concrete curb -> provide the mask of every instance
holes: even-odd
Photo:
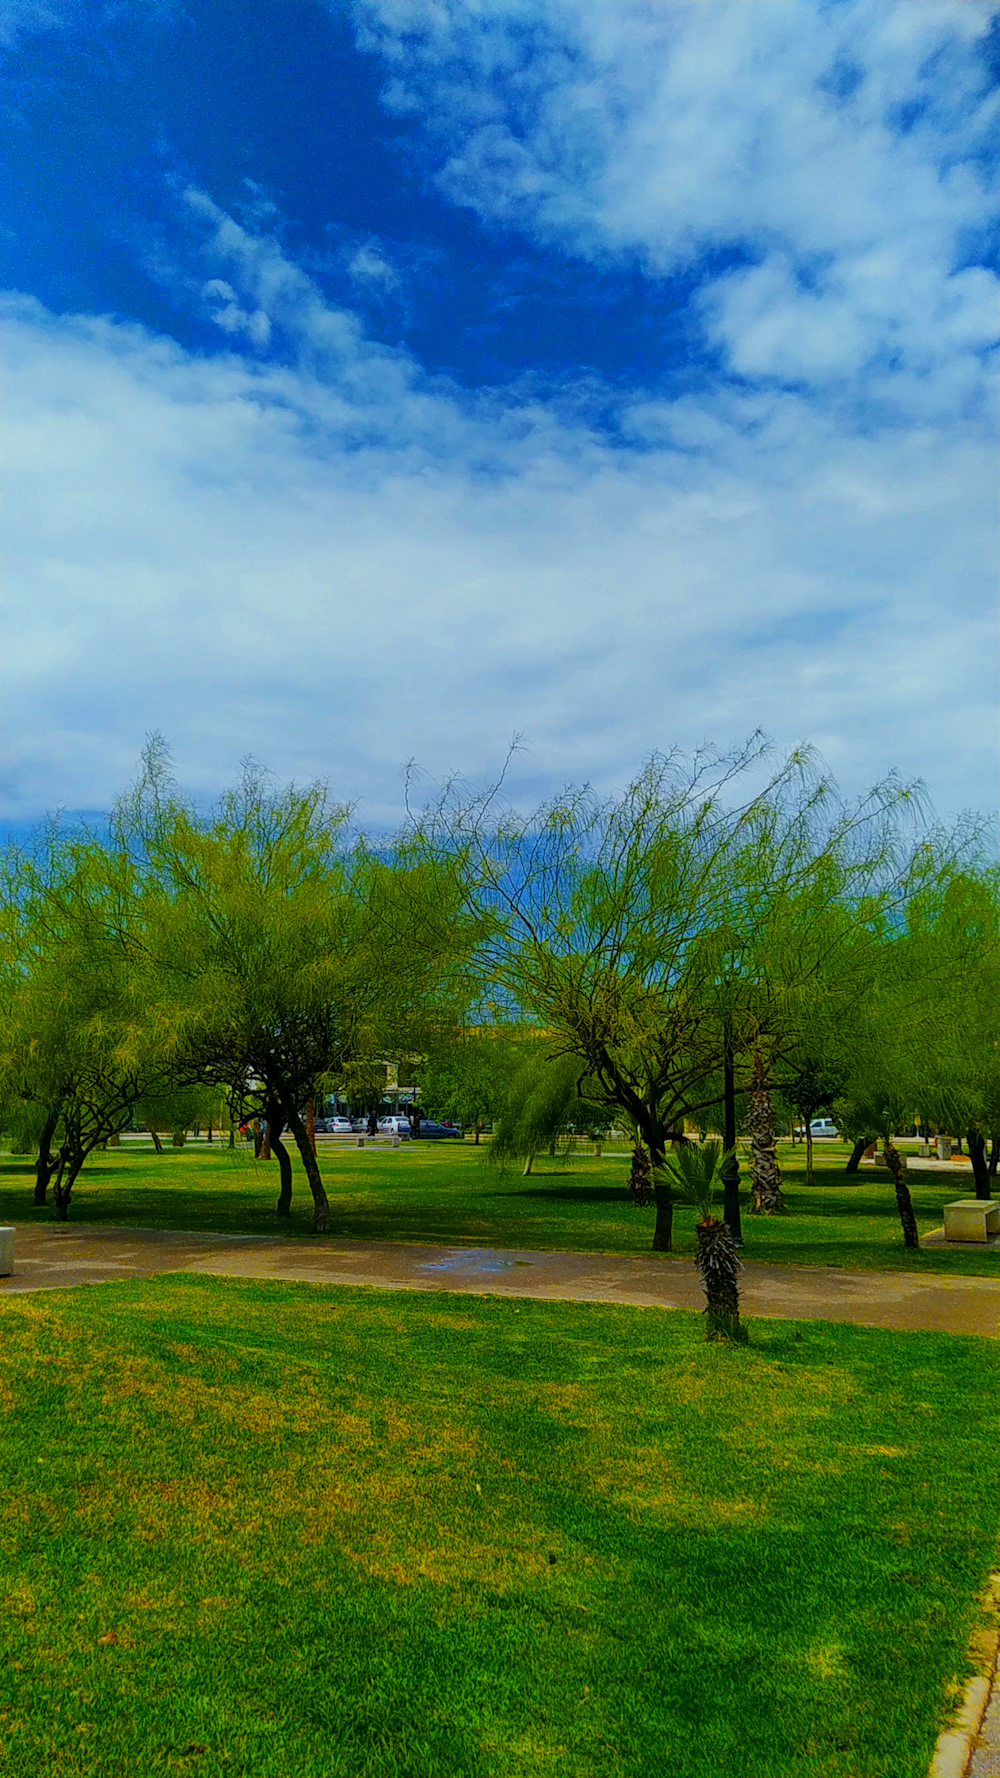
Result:
[[[983,1601],[984,1615],[989,1621],[979,1625],[970,1639],[970,1656],[978,1670],[967,1682],[960,1707],[950,1726],[939,1735],[927,1778],[966,1778],[993,1686],[996,1680],[1000,1632],[995,1621],[1000,1605],[1000,1571],[990,1577]]]

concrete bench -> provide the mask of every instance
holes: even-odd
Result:
[[[952,1202],[944,1206],[944,1228],[946,1241],[985,1244],[994,1236],[1000,1236],[1000,1202],[983,1199],[965,1199]]]
[[[0,1276],[8,1276],[14,1273],[14,1246],[15,1228],[8,1226],[0,1227]]]

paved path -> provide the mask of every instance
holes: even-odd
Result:
[[[0,1295],[185,1270],[216,1275],[427,1290],[441,1290],[699,1309],[705,1301],[690,1258],[652,1254],[603,1254],[379,1243],[333,1239],[309,1241],[71,1225],[18,1226],[14,1276],[0,1279]],[[746,1315],[832,1319],[890,1328],[919,1328],[1000,1338],[1000,1281],[979,1277],[927,1277],[747,1263],[743,1274],[742,1299]]]
[[[1000,1685],[995,1679],[991,1698],[983,1722],[969,1769],[968,1778],[1000,1778]]]

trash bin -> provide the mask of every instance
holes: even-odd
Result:
[[[937,1150],[938,1158],[943,1161],[950,1160],[952,1151],[952,1143],[950,1137],[939,1135],[937,1139]]]

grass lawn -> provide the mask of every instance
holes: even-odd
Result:
[[[749,1349],[706,1346],[698,1315],[631,1308],[263,1284],[181,1276],[5,1299],[2,1340],[0,1769],[14,1778],[219,1778],[810,1778],[923,1778],[952,1680],[961,1680],[974,1597],[993,1564],[998,1527],[997,1347],[989,1342],[816,1323],[755,1322]]]
[[[331,1201],[333,1234],[341,1238],[602,1251],[645,1251],[652,1241],[653,1212],[635,1210],[626,1198],[627,1160],[574,1157],[568,1164],[542,1159],[527,1180],[517,1170],[502,1177],[482,1162],[483,1149],[450,1143],[431,1143],[398,1149],[322,1148],[321,1162]],[[296,1159],[293,1216],[279,1220],[273,1215],[278,1187],[276,1164],[254,1162],[250,1151],[193,1144],[156,1156],[150,1147],[108,1150],[85,1169],[70,1205],[73,1222],[308,1237],[311,1226],[311,1198]],[[744,1217],[745,1259],[883,1270],[1000,1274],[1000,1249],[981,1253],[926,1248],[913,1255],[904,1250],[889,1174],[872,1168],[850,1177],[842,1172],[847,1150],[819,1150],[816,1186],[805,1188],[801,1148],[781,1150],[783,1178],[791,1214],[778,1220]],[[952,1176],[914,1171],[909,1178],[921,1232],[941,1226],[945,1201],[972,1193],[972,1180],[956,1167]],[[0,1222],[50,1221],[52,1210],[31,1205],[31,1161],[6,1155],[0,1163]],[[675,1215],[675,1248],[680,1253],[694,1252],[694,1210],[679,1205]]]

